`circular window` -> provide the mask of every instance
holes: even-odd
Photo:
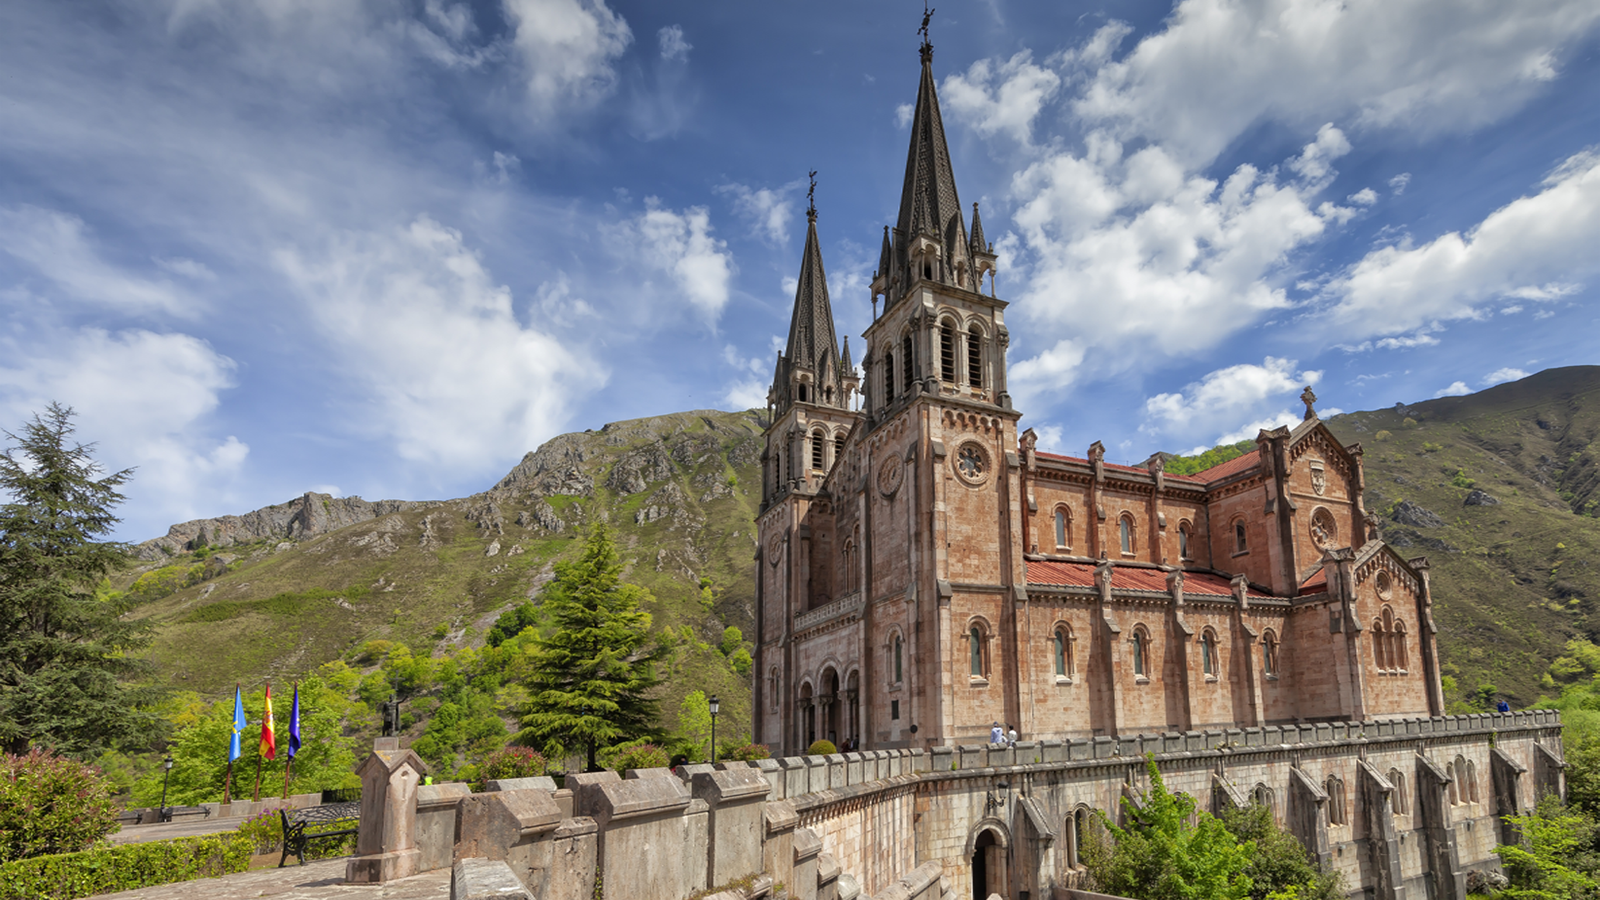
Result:
[[[781,558],[782,544],[782,536],[779,534],[775,534],[768,540],[767,549],[768,562],[773,566],[777,566]]]
[[[971,484],[981,484],[987,477],[989,466],[987,456],[982,447],[975,443],[966,443],[956,453],[954,464],[956,472],[962,479]]]
[[[1375,588],[1380,598],[1387,600],[1391,598],[1393,591],[1393,584],[1390,575],[1384,571],[1379,571],[1375,578]]]
[[[1339,536],[1337,523],[1331,513],[1326,508],[1319,508],[1313,513],[1310,530],[1313,541],[1319,549],[1327,550],[1334,546],[1338,540]]]
[[[898,455],[890,455],[879,467],[877,480],[878,488],[885,497],[894,495],[903,482],[904,474],[904,464]]]

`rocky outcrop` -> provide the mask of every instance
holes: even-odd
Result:
[[[1445,526],[1445,520],[1433,512],[1409,500],[1402,500],[1395,508],[1391,516],[1394,521],[1402,525],[1421,528],[1436,528]]]
[[[364,500],[359,497],[335,498],[328,494],[309,492],[299,498],[241,515],[195,520],[171,526],[167,534],[135,545],[133,554],[141,559],[154,561],[204,546],[225,547],[265,540],[295,540],[311,537],[401,511],[438,506],[438,501]]]
[[[652,443],[623,455],[613,467],[605,482],[607,488],[621,495],[627,495],[643,491],[652,483],[661,481],[671,477],[675,471],[672,459],[659,443]]]
[[[1473,489],[1466,497],[1463,502],[1465,506],[1493,506],[1500,505],[1500,500],[1492,495],[1480,489]]]

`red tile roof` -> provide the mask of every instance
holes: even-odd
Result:
[[[1328,586],[1325,569],[1319,569],[1299,586],[1299,594],[1303,595],[1319,593],[1325,591]]]
[[[1195,474],[1192,478],[1207,483],[1216,482],[1245,471],[1256,466],[1259,458],[1259,450],[1254,450],[1233,459]]]
[[[1039,560],[1027,560],[1027,583],[1041,585],[1094,587],[1095,564]],[[1113,590],[1167,591],[1166,573],[1158,569],[1138,567],[1113,566]],[[1184,594],[1189,595],[1231,596],[1232,590],[1230,578],[1210,573],[1185,571]],[[1252,588],[1248,592],[1251,597],[1270,597]]]
[[[1036,456],[1048,460],[1061,461],[1088,465],[1089,461],[1085,458],[1041,452],[1036,452]],[[1111,463],[1103,463],[1104,468],[1108,470],[1148,475],[1148,469]],[[1199,484],[1203,483],[1195,476],[1176,475],[1169,473],[1166,476],[1167,480],[1173,480]]]

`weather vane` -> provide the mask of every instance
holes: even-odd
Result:
[[[922,36],[924,46],[931,46],[929,40],[929,26],[931,17],[936,10],[928,7],[927,0],[925,0],[925,8],[918,34]]]
[[[814,202],[814,194],[816,186],[816,180],[817,170],[810,170],[809,173],[810,184],[807,195],[808,203],[808,216],[814,219],[816,215],[816,210]]]

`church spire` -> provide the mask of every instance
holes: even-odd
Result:
[[[934,78],[931,67],[932,45],[925,39],[920,49],[922,63],[919,90],[912,119],[910,142],[900,207],[896,230],[908,239],[924,233],[937,240],[944,238],[953,218],[959,220],[961,211],[937,98]]]
[[[844,406],[840,380],[840,356],[816,225],[817,213],[814,202],[815,174],[813,170],[807,210],[808,226],[793,308],[787,346],[774,389],[775,398],[785,407],[795,401],[831,406]]]

